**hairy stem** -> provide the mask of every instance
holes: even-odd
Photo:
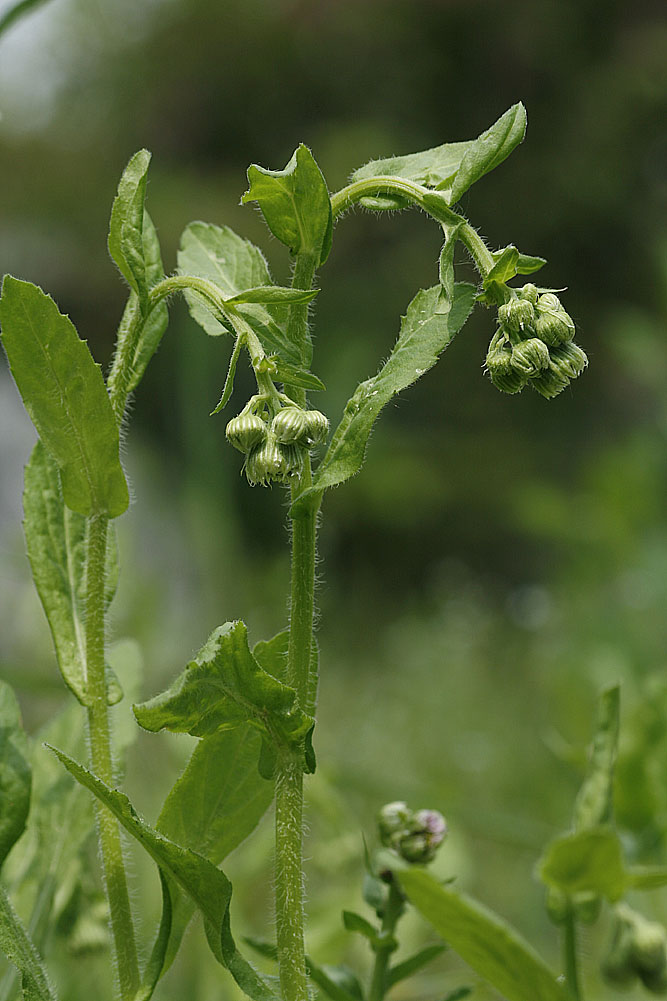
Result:
[[[284,1001],[309,1001],[304,942],[304,894],[302,860],[303,800],[303,767],[300,758],[290,758],[279,762],[276,778],[276,833],[275,856],[276,929],[281,995]]]
[[[143,325],[145,321],[141,314],[138,298],[133,291],[129,298],[120,323],[118,331],[115,354],[107,382],[107,387],[116,422],[120,425],[124,416],[130,382],[132,375],[132,363]]]
[[[106,784],[113,786],[114,782],[105,672],[105,611],[104,602],[108,519],[98,515],[88,519],[86,581],[86,660],[90,756],[91,770]],[[121,999],[126,1000],[134,997],[140,983],[136,944],[118,823],[109,810],[96,800],[96,813],[102,868],[110,910],[111,926]]]
[[[376,955],[368,997],[368,1001],[383,1001],[386,991],[386,981],[391,954],[395,950],[396,946],[393,936],[396,925],[403,911],[403,899],[394,879],[392,877],[387,905],[384,912],[381,928],[383,945],[376,948]]]
[[[577,952],[576,920],[574,914],[570,911],[563,926],[563,955],[566,985],[569,989],[573,1001],[583,1001],[579,980]]]

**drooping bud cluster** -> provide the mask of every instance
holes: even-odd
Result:
[[[425,809],[414,812],[403,802],[398,801],[384,805],[378,816],[379,835],[383,845],[394,850],[407,862],[424,864],[432,861],[447,832],[447,825],[443,816],[437,811]]]
[[[606,980],[618,986],[631,986],[637,978],[651,993],[663,995],[667,993],[667,931],[661,924],[648,920],[625,904],[619,904],[615,910],[615,920],[612,938],[608,953],[602,964],[602,973]]]
[[[250,485],[260,484],[265,486],[274,482],[285,483],[292,477],[300,478],[304,470],[307,453],[326,438],[329,426],[326,416],[317,410],[304,410],[285,398],[288,405],[280,409],[272,416],[267,410],[267,397],[257,396],[252,398],[241,413],[227,424],[226,437],[233,446],[246,455],[244,467]]]
[[[557,295],[548,291],[541,292],[529,282],[498,310],[499,327],[491,341],[486,358],[486,368],[494,385],[502,391],[511,394],[520,392],[527,384],[548,399],[555,397],[575,378],[581,374],[588,363],[587,355],[573,341],[575,326],[573,320],[563,308]]]

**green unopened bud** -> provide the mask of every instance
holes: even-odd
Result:
[[[532,283],[526,283],[523,287],[517,290],[518,298],[529,301],[533,306],[536,304],[538,297],[538,291],[536,286]]]
[[[555,348],[551,349],[550,354],[551,365],[561,374],[571,379],[578,377],[588,365],[588,359],[584,351],[577,345],[573,343],[567,343]]]
[[[539,338],[543,340],[545,344],[555,347],[572,340],[575,332],[575,325],[568,313],[560,309],[539,312],[534,326],[535,332]]]
[[[329,422],[326,416],[318,410],[310,410],[305,413],[307,424],[306,426],[308,443],[312,446],[319,444],[326,438],[329,430]]]
[[[264,486],[274,481],[282,481],[288,473],[284,453],[272,433],[268,433],[264,441],[253,449],[246,460],[245,467],[246,476],[251,485],[259,484]]]
[[[413,813],[402,800],[385,805],[379,813],[378,822],[380,837],[384,845],[393,849],[407,861],[416,864],[426,864],[433,859],[439,846],[446,836],[447,826],[444,817],[437,811],[425,809]]]
[[[284,458],[285,468],[284,479],[292,477],[301,478],[305,468],[305,463],[307,452],[303,445],[297,443],[293,444],[284,444],[278,445]]]
[[[607,952],[601,963],[601,972],[605,980],[613,985],[628,986],[633,983],[637,975],[632,956],[632,950],[634,923],[634,911],[622,904],[615,909],[615,918],[612,933],[612,939]]]
[[[648,973],[640,974],[641,981],[646,989],[657,995],[663,995],[667,994],[667,968],[665,968],[655,973]]]
[[[511,355],[511,361],[512,367],[526,377],[530,379],[549,367],[550,360],[549,349],[543,341],[534,337],[523,341],[513,347]]]
[[[385,846],[393,848],[409,830],[409,826],[413,816],[412,812],[404,801],[396,801],[385,805],[378,815],[378,828],[380,839]]]
[[[548,889],[545,903],[547,912],[549,918],[554,924],[561,925],[569,918],[572,909],[570,899],[566,894],[556,888],[552,887]]]
[[[639,914],[635,914],[633,933],[630,953],[635,969],[639,976],[654,976],[663,972],[667,966],[667,933],[662,925],[656,922],[649,921]]]
[[[281,409],[273,420],[271,428],[278,441],[285,444],[290,444],[302,440],[307,433],[307,413],[300,408],[295,406]]]
[[[486,359],[486,368],[493,383],[500,391],[512,394],[520,392],[526,384],[526,377],[512,365],[512,349],[501,326],[494,336],[490,344]]]
[[[548,368],[537,376],[530,380],[530,386],[547,399],[552,399],[565,389],[569,384],[570,378],[558,372],[551,363]]]
[[[540,295],[537,300],[537,312],[549,310],[553,311],[562,309],[561,303],[557,295],[551,292],[547,292]]]
[[[517,334],[534,325],[535,319],[535,314],[532,303],[526,299],[512,298],[509,302],[499,307],[498,314],[499,322],[511,332]]]
[[[601,912],[602,902],[600,896],[592,892],[583,892],[575,894],[572,902],[576,920],[584,924],[590,925],[596,922]]]
[[[252,413],[242,413],[229,421],[226,427],[226,437],[233,446],[242,452],[246,453],[263,441],[267,433],[266,423],[257,415]]]

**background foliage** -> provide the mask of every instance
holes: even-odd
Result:
[[[344,940],[352,966],[360,960],[344,939],[339,909],[359,906],[363,832],[371,838],[374,813],[383,802],[399,798],[446,813],[452,833],[438,865],[530,934],[555,964],[554,937],[531,873],[543,842],[566,828],[600,686],[623,681],[622,749],[616,801],[634,860],[663,862],[667,816],[665,647],[667,362],[664,339],[667,281],[664,231],[667,22],[658,2],[423,0],[321,0],[52,0],[0,38],[0,269],[42,285],[71,317],[99,360],[106,362],[126,294],[105,249],[108,214],[120,171],[142,145],[153,151],[149,200],[170,271],[180,230],[194,217],[228,225],[265,248],[276,281],[287,281],[288,263],[256,212],[239,205],[249,162],[282,168],[300,141],[311,147],[333,191],[365,160],[475,136],[519,98],[528,106],[529,126],[525,146],[464,198],[464,207],[494,247],[510,242],[549,259],[543,281],[569,289],[565,301],[592,364],[582,379],[555,400],[498,394],[480,372],[493,318],[480,309],[435,369],[381,418],[363,475],[327,497],[321,542],[321,715],[317,733],[320,769],[310,784],[310,951],[320,962],[334,961]],[[148,695],[169,681],[218,622],[244,616],[256,640],[284,627],[287,579],[284,499],[280,491],[250,490],[223,435],[225,415],[210,419],[227,367],[218,341],[202,337],[180,306],[136,401],[126,460],[136,500],[119,525],[123,572],[113,618],[114,635],[139,641]],[[338,226],[316,307],[315,370],[327,385],[330,416],[388,352],[414,287],[435,282],[439,233],[416,212],[382,219],[359,213]],[[35,733],[67,699],[54,667],[47,628],[31,587],[20,531],[21,478],[32,435],[4,368],[0,388],[0,674],[17,687],[27,725]],[[239,931],[263,935],[270,917],[269,823],[231,858]],[[127,789],[152,822],[190,740],[141,734],[128,764]],[[198,931],[158,991],[161,998],[218,996],[216,964],[202,958]],[[83,997],[105,967],[89,936],[77,965],[63,949],[63,977],[70,968]],[[419,983],[425,998],[461,983],[466,976],[446,954]],[[158,888],[148,879],[140,890],[158,912]],[[656,892],[653,915],[667,920],[667,901]],[[586,997],[605,996],[593,969]],[[591,931],[591,948],[608,935],[603,921]],[[415,917],[410,933],[416,944],[426,933]],[[65,922],[61,930],[70,950],[78,947]],[[247,397],[241,381],[230,408]]]

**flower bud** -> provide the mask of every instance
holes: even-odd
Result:
[[[512,365],[512,348],[503,338],[503,328],[500,328],[490,343],[486,358],[486,368],[493,383],[500,391],[512,394],[520,392],[526,384],[526,377]]]
[[[557,348],[551,349],[550,354],[551,365],[561,374],[570,379],[578,377],[588,365],[588,359],[584,351],[577,345],[573,343],[566,343]]]
[[[526,283],[523,287],[517,290],[518,298],[529,301],[533,306],[536,304],[538,297],[537,287],[532,283]]]
[[[549,310],[553,311],[562,309],[562,307],[558,296],[550,292],[540,294],[537,300],[537,312]]]
[[[530,385],[534,389],[541,395],[547,399],[551,399],[556,396],[569,385],[570,378],[558,371],[556,367],[550,362],[549,367],[538,375],[530,380]]]
[[[447,826],[443,817],[438,811],[425,809],[413,813],[404,802],[398,801],[386,805],[380,812],[378,819],[380,837],[384,846],[392,848],[408,862],[416,864],[425,864],[431,861],[435,856],[437,849],[446,836]]]
[[[326,438],[329,428],[329,422],[326,416],[318,410],[310,410],[305,413],[307,421],[307,443],[312,446],[319,444]]]
[[[263,441],[267,433],[267,428],[264,422],[258,415],[251,413],[242,413],[236,417],[231,419],[226,427],[226,437],[233,446],[242,452],[246,453]]]
[[[305,466],[306,450],[302,444],[280,444],[279,447],[284,459],[285,467],[285,472],[283,477],[283,481],[290,477],[300,478],[303,474]]]
[[[395,847],[400,838],[409,830],[409,825],[413,815],[405,802],[397,801],[385,805],[380,811],[378,818],[378,828],[381,842],[387,847]]]
[[[286,475],[287,467],[284,455],[273,434],[269,432],[264,441],[253,449],[246,459],[245,470],[248,481],[252,485],[260,484],[266,486],[271,482],[277,480],[281,481]]]
[[[595,923],[600,915],[602,904],[600,896],[592,892],[587,891],[575,894],[573,900],[574,914],[576,919],[584,924],[590,925]]]
[[[538,311],[537,317],[534,328],[537,335],[545,344],[555,347],[572,340],[575,330],[574,322],[567,312],[561,309],[555,310]]]
[[[284,444],[290,444],[302,440],[307,432],[307,414],[301,408],[294,406],[281,409],[273,420],[271,428],[278,441]]]
[[[546,902],[546,908],[549,919],[556,925],[562,925],[569,917],[571,913],[571,907],[570,898],[560,890],[551,886],[547,891]]]
[[[499,323],[513,333],[517,334],[522,331],[527,327],[533,327],[535,320],[535,313],[532,303],[526,299],[512,298],[509,302],[499,307],[498,314]]]
[[[642,915],[635,914],[632,941],[630,953],[634,967],[639,976],[652,976],[662,973],[667,966],[667,932],[661,924],[644,919]]]
[[[511,355],[511,364],[513,368],[527,378],[532,378],[549,367],[550,358],[549,349],[543,341],[538,338],[532,337],[519,343],[513,347]]]

